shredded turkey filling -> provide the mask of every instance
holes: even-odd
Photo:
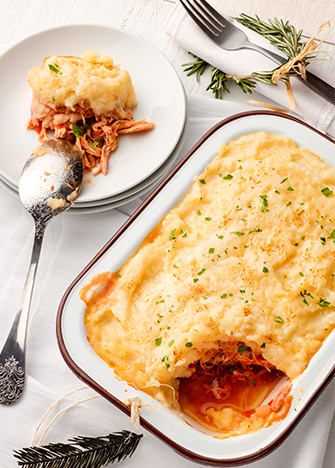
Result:
[[[131,109],[125,108],[116,109],[99,116],[94,114],[93,110],[84,101],[75,105],[73,110],[63,107],[57,107],[52,103],[47,101],[40,97],[34,96],[31,105],[31,117],[27,124],[27,129],[34,130],[39,134],[39,141],[44,142],[50,139],[46,131],[53,130],[55,138],[66,138],[76,144],[82,154],[84,161],[84,170],[89,171],[98,166],[98,169],[94,172],[94,176],[100,173],[107,174],[109,157],[112,151],[116,149],[118,145],[117,136],[125,134],[149,130],[153,128],[155,124],[145,120],[137,121],[133,121],[133,113]]]

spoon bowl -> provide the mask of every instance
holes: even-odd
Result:
[[[8,336],[0,355],[0,404],[11,405],[19,400],[23,392],[25,379],[25,358],[26,334],[30,305],[43,238],[46,227],[51,219],[57,215],[69,209],[79,193],[83,179],[83,159],[78,149],[68,141],[53,139],[36,148],[26,162],[23,168],[19,183],[19,195],[24,206],[33,218],[35,226],[35,235],[30,264],[19,308]]]

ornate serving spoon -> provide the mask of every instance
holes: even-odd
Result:
[[[46,227],[51,219],[69,208],[77,196],[81,187],[83,178],[83,162],[81,154],[76,147],[66,140],[58,140],[52,139],[35,149],[24,165],[19,183],[19,195],[24,206],[34,219],[35,227],[35,235],[30,264],[20,304],[11,329],[0,356],[0,404],[10,405],[18,401],[24,389],[25,375],[25,356],[26,334],[29,311],[38,262],[43,238]]]

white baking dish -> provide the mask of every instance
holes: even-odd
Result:
[[[57,336],[60,350],[67,364],[78,377],[127,414],[131,412],[125,402],[129,397],[138,396],[145,405],[140,411],[142,425],[181,454],[199,463],[235,466],[253,461],[268,454],[279,446],[292,431],[333,377],[335,373],[335,359],[333,351],[335,344],[335,332],[331,334],[311,361],[305,372],[298,378],[293,381],[292,392],[294,399],[289,413],[285,419],[270,427],[253,434],[220,440],[193,427],[182,419],[177,412],[164,410],[157,401],[140,391],[136,391],[125,382],[116,379],[113,372],[101,358],[97,356],[86,339],[86,331],[83,320],[85,305],[79,298],[79,290],[90,281],[93,275],[106,271],[117,271],[139,246],[147,234],[187,191],[192,184],[194,179],[216,155],[219,144],[226,144],[231,140],[244,134],[260,130],[268,132],[286,135],[319,155],[328,163],[335,166],[335,142],[302,122],[292,117],[265,111],[255,111],[235,115],[219,123],[207,132],[150,196],[92,260],[69,287],[62,299],[59,307],[57,319]]]

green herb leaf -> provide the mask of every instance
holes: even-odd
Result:
[[[155,342],[157,346],[160,346],[162,342],[162,337],[158,337],[160,338],[155,339]]]
[[[193,343],[191,342],[186,342],[185,345],[188,349],[189,348],[193,346]]]
[[[173,229],[171,232],[169,239],[171,241],[175,239],[176,239],[175,234],[176,233],[176,229]]]
[[[79,138],[84,135],[85,131],[82,127],[77,125],[73,122],[70,121],[69,124],[72,126],[72,130],[76,138]]]
[[[268,206],[268,204],[267,195],[260,195],[260,197],[263,201],[263,205],[261,207],[261,211],[264,212],[264,211]]]
[[[282,324],[284,323],[284,319],[279,316],[275,316],[274,319],[275,322]]]
[[[235,234],[233,235],[242,236],[246,234],[244,232],[236,231],[232,231],[234,232],[230,232],[230,234]]]
[[[318,303],[317,303],[320,307],[325,308],[330,306],[332,304],[324,299],[320,298]]]
[[[54,72],[58,74],[59,72],[59,66],[57,64],[51,65],[53,64],[48,64],[49,69]]]
[[[334,193],[327,187],[324,188],[320,191],[327,197],[331,196]]]
[[[206,184],[206,183],[205,179],[199,179],[199,182],[202,184]]]
[[[231,180],[233,177],[234,176],[230,174],[226,174],[228,175],[221,177],[225,180]]]
[[[238,353],[242,354],[244,352],[248,349],[246,345],[244,344],[240,346],[239,345],[238,351],[237,349]]]
[[[196,274],[198,275],[202,275],[206,270],[207,269],[203,268]]]

